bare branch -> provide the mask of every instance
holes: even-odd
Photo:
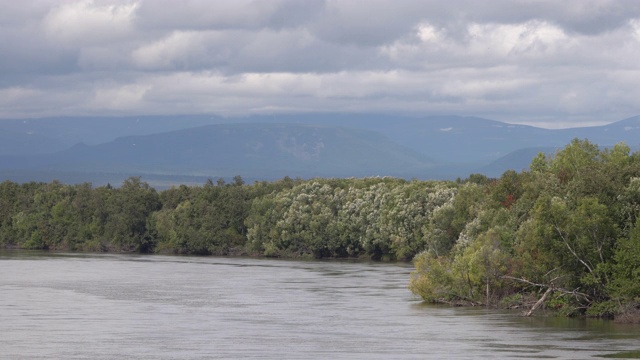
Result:
[[[502,276],[502,278],[516,281],[521,282],[537,287],[542,288],[546,288],[546,290],[542,296],[532,307],[529,311],[524,314],[524,316],[528,317],[532,315],[534,311],[540,307],[545,301],[550,294],[554,292],[558,292],[564,295],[570,295],[574,297],[577,301],[580,301],[579,297],[582,297],[582,300],[588,303],[592,303],[590,297],[586,294],[578,292],[577,289],[569,290],[562,288],[555,287],[554,281],[564,276],[558,276],[551,280],[549,284],[538,284],[523,278],[517,278],[509,276]]]
[[[539,306],[543,304],[549,294],[554,291],[554,288],[553,287],[549,287],[543,295],[533,306],[524,316],[529,317],[533,314],[533,313]]]
[[[564,243],[569,250],[579,262],[585,266],[589,271],[589,272],[593,274],[593,269],[584,261],[580,258],[570,245],[568,241],[559,228],[555,223],[554,227],[562,239]]]
[[[545,273],[544,277],[546,277],[551,273],[559,269],[557,266],[556,268],[552,269],[546,273]]]

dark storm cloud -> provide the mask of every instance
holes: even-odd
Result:
[[[636,85],[640,72],[640,1],[506,1],[422,1],[275,0],[191,1],[147,0],[64,1],[48,0],[19,2],[0,0],[3,10],[0,14],[0,117],[96,114],[197,113],[235,114],[308,111],[399,112],[417,114],[454,114],[483,116],[509,121],[556,126],[612,121],[640,113],[636,100],[640,95]]]

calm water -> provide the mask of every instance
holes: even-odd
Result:
[[[619,325],[612,322],[557,319],[526,319],[510,313],[478,309],[425,306],[406,289],[410,269],[408,265],[332,262],[308,262],[248,259],[150,256],[51,254],[16,252],[0,252],[0,359],[124,359],[228,359],[232,358],[295,359],[345,359],[546,358],[598,358],[605,355],[640,351],[640,327]]]

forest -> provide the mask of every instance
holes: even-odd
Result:
[[[394,178],[294,179],[286,177],[278,181],[247,184],[238,176],[228,183],[208,181],[201,186],[178,186],[159,192],[138,178],[130,178],[118,186],[67,185],[56,181],[48,183],[0,182],[0,247],[7,249],[33,249],[57,251],[127,252],[204,255],[239,255],[293,258],[348,258],[411,261],[416,265],[408,287],[427,302],[529,309],[529,314],[541,306],[569,316],[579,315],[613,317],[637,322],[640,298],[640,154],[622,143],[603,149],[587,140],[576,139],[552,156],[537,155],[526,171],[507,171],[497,179],[478,174],[454,181],[423,181]]]

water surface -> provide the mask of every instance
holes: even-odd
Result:
[[[122,359],[226,359],[237,358],[286,359],[412,359],[547,358],[578,359],[637,353],[640,349],[640,327],[595,320],[523,318],[516,313],[474,308],[457,308],[425,305],[406,289],[411,266],[404,264],[292,261],[238,258],[67,254],[0,252],[0,359]]]

